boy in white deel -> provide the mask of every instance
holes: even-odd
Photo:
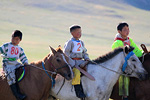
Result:
[[[22,32],[18,31],[20,30],[15,30],[12,34],[11,42],[3,44],[0,48],[0,54],[2,54],[3,60],[3,69],[7,77],[7,81],[9,85],[10,86],[13,93],[17,99],[22,100],[25,98],[26,98],[26,96],[20,93],[19,88],[16,82],[15,69],[20,67],[21,64],[18,62],[17,61],[19,58],[20,60],[24,65],[28,65],[28,61],[26,56],[22,48],[19,46],[18,45],[22,39]]]
[[[70,63],[72,67],[76,66],[80,66],[80,64],[84,63],[86,61],[90,61],[89,56],[88,58],[87,50],[84,46],[84,45],[83,41],[79,40],[79,39],[81,36],[81,27],[78,25],[72,25],[70,28],[70,33],[71,33],[73,37],[65,43],[64,50],[64,52],[67,56],[71,58],[73,60],[70,60]],[[80,71],[77,68],[73,68],[74,76],[73,80],[72,81],[72,85],[74,85],[75,90],[77,97],[81,98],[85,98],[85,94],[84,94],[80,80],[80,75],[81,75]]]

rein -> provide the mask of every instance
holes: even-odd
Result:
[[[59,90],[56,95],[58,95],[64,85],[65,81],[65,77],[63,81],[63,82]]]
[[[50,71],[45,69],[45,70],[42,68],[38,67],[34,65],[32,65],[28,64],[31,66],[40,70],[45,71],[52,74],[58,74],[56,72]]]
[[[104,67],[106,66],[100,65],[97,63],[93,61],[90,61],[95,64],[108,70],[116,73],[121,75],[128,76],[127,74],[120,73],[116,71],[109,68]]]
[[[51,77],[46,70],[44,65],[44,62],[42,61],[42,66],[45,71],[46,74],[48,75],[52,82],[52,89],[55,83],[55,79],[52,76],[53,76],[53,74],[51,74]],[[52,66],[52,67],[54,67]],[[52,64],[51,64],[52,65]]]
[[[59,68],[55,68],[53,64],[50,62],[51,67],[52,65],[53,70],[56,70],[54,71],[50,71],[45,69],[44,62],[42,60],[42,66],[43,68],[38,67],[34,65],[29,65],[40,70],[45,71],[45,72],[51,80],[52,82],[52,89],[55,83],[55,79],[52,77],[54,73],[56,75],[58,70],[62,68],[67,67],[67,64]],[[51,77],[49,74],[47,73],[51,73]]]
[[[89,61],[101,67],[102,67],[113,72],[114,72],[120,75],[129,76],[129,74],[128,74],[123,71],[124,73],[120,73],[109,68],[106,68],[105,66],[102,65],[99,65],[99,64],[93,61]],[[124,69],[125,70],[125,68],[127,67],[127,61],[134,54],[133,51],[129,52],[128,55],[125,57],[125,61],[123,65],[122,69]],[[62,84],[56,95],[58,95],[64,85],[65,82],[65,79],[64,79]],[[126,73],[124,74],[124,73]]]
[[[128,76],[129,76],[129,74],[124,72],[126,67],[127,67],[128,63],[127,65],[127,60],[134,54],[132,50],[131,53],[130,51],[126,57],[125,56],[125,61],[123,65],[122,70],[124,73],[120,73],[109,68],[104,67],[106,66],[100,65],[97,63],[93,61],[90,61],[93,63],[106,69],[121,75]]]
[[[63,68],[68,66],[68,64],[65,64],[64,66],[57,68],[50,62],[49,61],[51,68],[55,71],[51,71],[47,70],[46,69],[44,65],[45,64],[42,60],[42,65],[43,69],[36,66],[32,65],[31,66],[41,70],[44,71],[45,71],[45,72],[50,79],[51,79],[52,83],[52,89],[55,83],[55,79],[52,77],[54,73],[56,75],[58,71],[59,70]],[[48,73],[48,72],[52,74],[50,76]],[[49,55],[49,57],[50,57],[50,56]]]

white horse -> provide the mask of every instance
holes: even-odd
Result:
[[[93,81],[88,78],[84,76],[81,78],[84,91],[84,92],[86,95],[86,100],[109,100],[110,95],[112,91],[113,87],[117,81],[120,75],[121,74],[125,73],[129,75],[128,76],[132,77],[143,78],[145,77],[146,72],[142,66],[142,65],[138,58],[135,54],[131,55],[127,61],[127,67],[126,67],[124,72],[122,71],[122,67],[125,62],[125,58],[130,51],[131,51],[131,47],[127,47],[123,48],[119,48],[109,53],[104,56],[98,58],[94,60],[92,60],[98,64],[88,64],[87,68],[87,72],[91,74],[91,75],[95,77],[95,81]],[[60,100],[79,100],[81,99],[77,98],[73,87],[72,88],[71,81],[66,80],[63,86],[58,95],[56,95],[63,83],[63,78],[59,75],[58,77],[57,75],[55,87],[51,89],[50,95],[51,95],[59,99]],[[52,100],[54,99],[49,99]],[[112,70],[109,70],[110,69]]]

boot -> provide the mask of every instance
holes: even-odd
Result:
[[[127,97],[123,97],[122,100],[128,100],[128,98]]]
[[[77,97],[80,98],[85,98],[86,97],[83,91],[81,84],[79,85],[74,85],[75,92]]]
[[[24,100],[26,97],[26,95],[21,94],[19,88],[17,88],[17,83],[10,85],[12,91],[14,95],[17,99],[18,100]]]

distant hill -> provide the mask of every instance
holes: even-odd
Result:
[[[42,0],[44,1],[38,0],[30,0],[30,2],[27,0],[25,1],[20,1],[23,5],[28,6],[39,8],[47,9],[48,10],[59,11],[72,13],[87,14],[97,14],[101,13],[104,14],[104,12],[113,13],[115,11],[111,10],[108,10],[104,9],[104,11],[101,8],[97,7],[96,9],[96,6],[100,6],[105,7],[114,8],[122,10],[129,10],[128,7],[128,5],[133,6],[140,9],[146,10],[150,10],[150,0],[78,0],[74,1],[70,0],[72,1],[65,0],[59,1],[61,0]],[[117,15],[114,17],[118,17],[122,18],[121,16]]]
[[[149,29],[150,24],[149,1],[147,0],[1,0],[0,5],[0,45],[10,40],[10,36],[11,32],[15,29],[20,29],[24,34],[23,40],[21,44],[30,60],[31,61],[35,60],[40,59],[44,56],[49,52],[48,46],[50,45],[55,48],[59,45],[65,46],[64,44],[71,36],[69,33],[69,26],[73,24],[78,24],[82,26],[82,30],[83,35],[82,39],[86,45],[88,52],[92,59],[111,50],[111,45],[113,42],[114,37],[117,32],[116,27],[119,22],[125,21],[129,24],[130,28],[130,37],[134,39],[138,46],[142,43],[146,44],[150,49],[150,27]]]
[[[123,4],[123,2],[133,6],[140,9],[146,10],[150,10],[150,0],[113,0],[115,1],[122,2]]]

